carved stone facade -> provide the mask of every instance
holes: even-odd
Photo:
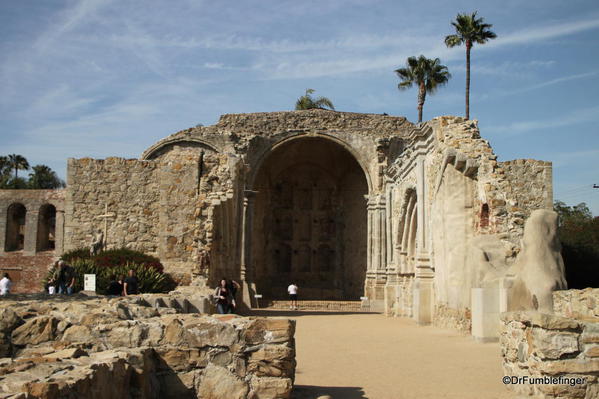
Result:
[[[470,288],[477,286],[482,277],[465,267],[461,249],[482,236],[491,237],[508,265],[518,253],[525,218],[536,208],[552,208],[551,163],[531,160],[498,162],[489,144],[480,137],[476,122],[454,117],[440,117],[416,126],[402,117],[312,110],[305,111],[225,115],[214,126],[192,128],[174,134],[148,148],[138,160],[111,158],[105,160],[69,159],[64,204],[64,250],[89,246],[93,232],[106,227],[105,239],[108,247],[127,246],[157,255],[180,283],[196,285],[212,285],[223,276],[243,281],[243,301],[250,306],[256,293],[274,299],[286,297],[286,287],[292,281],[299,285],[302,299],[369,299],[370,308],[417,319],[421,323],[430,323],[448,313],[441,309],[451,309],[462,318],[470,315]],[[0,224],[0,237],[8,231]],[[459,325],[468,325],[467,320],[458,320]]]

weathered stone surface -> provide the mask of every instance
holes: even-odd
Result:
[[[26,321],[23,325],[13,330],[11,338],[12,344],[17,345],[34,345],[53,340],[56,338],[56,327],[58,323],[58,320],[49,316],[40,316]]]
[[[242,380],[223,367],[209,365],[204,371],[204,372],[197,387],[198,397],[205,399],[246,399],[249,389],[248,385]]]
[[[504,322],[514,320],[522,322],[526,324],[552,330],[573,330],[581,328],[581,324],[576,320],[564,317],[532,311],[523,311],[521,312],[509,312],[501,314],[501,318]]]
[[[266,378],[273,387],[262,387],[264,397],[273,394],[289,398],[295,371],[294,322],[284,319],[252,319],[231,315],[224,317],[214,317],[195,314],[169,314],[156,317],[154,312],[139,311],[143,306],[125,299],[118,300],[90,299],[81,300],[53,298],[44,303],[33,301],[3,301],[0,305],[10,307],[14,314],[7,312],[6,331],[10,355],[15,357],[0,361],[0,394],[24,392],[31,397],[50,399],[62,397],[101,398],[115,397],[162,398],[251,398],[250,385],[251,378]],[[259,343],[249,345],[246,338]],[[108,388],[102,388],[99,384],[107,384]]]
[[[292,386],[292,380],[290,379],[275,378],[269,377],[252,377],[250,384],[251,384],[251,391],[250,395],[254,394],[253,398],[260,399],[289,399]]]
[[[537,355],[543,359],[558,359],[564,355],[571,354],[579,352],[579,346],[578,342],[580,334],[576,333],[555,331],[549,331],[539,328],[532,328],[532,340],[534,343],[534,348],[532,349]]]

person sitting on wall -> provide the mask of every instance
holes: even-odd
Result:
[[[135,276],[135,272],[132,268],[128,272],[128,277],[124,280],[123,289],[123,295],[126,296],[131,295],[135,295],[139,293],[139,279]]]
[[[111,278],[107,291],[107,295],[118,296],[122,295],[123,291],[123,286],[122,282],[117,280],[116,275],[112,275]]]
[[[224,314],[231,313],[231,307],[232,301],[231,290],[227,286],[227,279],[222,278],[219,285],[215,291],[214,297],[216,301],[217,311],[220,314]]]
[[[0,294],[1,296],[5,296],[9,294],[12,286],[12,282],[8,273],[5,272],[3,277],[0,281]]]
[[[57,271],[57,275],[55,279],[58,283],[58,293],[61,294],[71,295],[73,293],[75,281],[75,274],[74,269],[70,266],[65,263],[62,259],[58,263],[59,267]]]

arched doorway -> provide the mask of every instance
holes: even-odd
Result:
[[[256,192],[253,218],[251,251],[254,268],[254,281],[259,292],[269,299],[287,298],[286,288],[292,281],[299,285],[302,299],[356,300],[363,294],[367,257],[367,209],[365,196],[368,192],[368,185],[364,171],[352,154],[341,145],[329,139],[309,137],[290,140],[276,147],[265,158],[256,173],[252,190]]]
[[[25,206],[19,203],[14,203],[9,206],[7,212],[7,218],[5,242],[5,252],[23,250],[24,246],[25,234],[26,210]]]
[[[55,248],[56,214],[56,208],[50,204],[45,204],[41,206],[39,213],[37,235],[37,250],[39,251],[54,250]]]

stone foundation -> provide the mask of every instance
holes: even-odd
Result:
[[[504,375],[510,378],[509,388],[519,395],[537,398],[588,399],[599,397],[599,384],[597,380],[599,373],[599,318],[588,319],[576,319],[534,312],[512,312],[502,314],[501,331],[500,339],[503,361]]]
[[[0,303],[0,350],[5,359],[0,360],[0,398],[48,398],[67,397],[90,398],[132,397],[147,398],[212,398],[216,399],[289,398],[295,373],[294,321],[277,318],[245,318],[232,315],[214,317],[197,314],[181,314],[186,306],[177,301],[169,307],[158,306],[164,298],[97,298],[74,297],[45,297],[41,300],[17,301],[4,299]]]

